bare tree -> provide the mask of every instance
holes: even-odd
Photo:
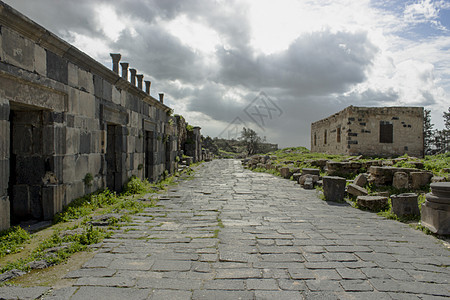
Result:
[[[252,155],[258,152],[259,146],[262,140],[261,139],[255,131],[250,128],[246,128],[244,127],[241,133],[240,140],[244,141],[246,145],[247,153],[247,155]]]

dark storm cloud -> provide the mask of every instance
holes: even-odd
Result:
[[[208,83],[193,92],[188,108],[193,111],[202,112],[216,120],[227,122],[242,114],[243,111],[248,103],[246,102],[236,102],[236,100],[226,96],[229,87],[220,85],[213,83]],[[247,95],[242,98],[247,98]]]
[[[229,45],[245,45],[249,42],[250,27],[247,20],[248,9],[245,4],[234,1],[228,1],[224,4],[219,4],[219,1],[189,0],[135,0],[131,1],[127,0],[114,0],[106,3],[113,4],[117,11],[117,13],[138,18],[149,24],[154,23],[156,26],[159,20],[168,21],[175,19],[180,16],[185,15],[189,19],[205,25],[210,28],[214,29]],[[159,29],[164,30],[164,28]]]
[[[143,21],[147,23],[151,23],[155,21],[157,17],[161,15],[161,11],[159,10],[157,5],[155,5],[155,1],[141,0],[111,0],[107,1],[103,0],[99,0],[103,3],[108,4],[113,6],[116,12],[119,17],[123,16],[128,17],[133,20],[139,20]]]
[[[139,72],[143,72],[150,75],[158,80],[180,80],[184,82],[197,82],[204,78],[204,71],[206,67],[203,62],[203,58],[192,49],[182,44],[180,40],[167,33],[156,26],[144,26],[136,29],[137,35],[133,37],[129,31],[123,31],[117,42],[110,44],[113,50],[119,52],[123,52],[126,56],[122,55],[122,60],[132,63],[130,67],[138,69]]]
[[[311,123],[323,118],[325,118],[346,107],[348,105],[338,102],[334,96],[327,95],[321,96],[297,96],[285,90],[279,89],[269,89],[264,91],[280,108],[282,112],[281,116],[274,117],[273,120],[266,122],[265,130],[258,132],[262,135],[266,135],[270,141],[285,146],[296,146],[301,145],[309,147],[310,137],[310,131]]]
[[[69,1],[47,0],[32,1],[22,0],[6,0],[14,7],[40,24],[64,38],[70,38],[69,31],[79,33],[88,37],[102,38],[112,52],[122,52],[122,61],[128,61],[131,67],[147,75],[145,79],[152,81],[152,96],[159,92],[166,93],[166,102],[177,111],[179,103],[189,112],[199,112],[225,124],[239,117],[250,126],[254,125],[244,111],[260,92],[264,92],[275,101],[282,111],[282,115],[268,122],[260,134],[283,146],[309,145],[310,123],[324,118],[350,105],[375,105],[396,100],[399,96],[391,90],[386,93],[369,90],[361,94],[351,93],[344,96],[336,96],[366,79],[366,73],[378,51],[364,32],[334,32],[327,30],[300,35],[286,50],[269,55],[256,53],[251,44],[251,27],[248,20],[248,9],[245,4],[234,1],[214,1],[192,0],[181,1],[167,0],[127,0],[93,1],[87,0]],[[181,16],[214,30],[220,38],[221,43],[207,60],[201,52],[190,47],[178,38],[170,34],[164,24]],[[99,4],[111,5],[122,22],[131,22],[115,42],[106,38],[97,21],[94,9]],[[207,124],[201,124],[205,133],[209,135]],[[192,124],[197,124],[197,120],[187,120]]]
[[[189,19],[194,20],[216,31],[223,41],[232,47],[246,47],[249,40],[249,26],[245,16],[246,8],[241,4],[237,4],[233,1],[227,2],[226,8],[220,6],[214,1],[201,1],[197,0],[181,1],[138,1],[132,5],[128,5],[128,1],[115,0],[116,13],[142,17],[143,23],[136,25],[137,36],[132,36],[129,30],[124,30],[118,40],[110,45],[114,52],[124,51],[129,58],[122,58],[132,60],[136,67],[158,80],[178,80],[184,83],[198,84],[217,78],[217,83],[222,80],[216,76],[217,71],[209,64],[205,60],[204,54],[186,45],[179,39],[171,35],[164,26],[162,21],[170,20],[182,15],[187,15]],[[159,21],[154,21],[157,15]]]
[[[229,84],[240,84],[251,88],[272,87],[283,88],[302,95],[319,95],[342,92],[352,85],[364,81],[366,68],[370,66],[377,51],[376,47],[370,43],[365,33],[351,33],[343,32],[333,33],[329,31],[323,31],[304,35],[295,40],[286,51],[266,56],[261,54],[255,58],[246,48],[242,51],[236,50],[220,50],[219,55],[222,68],[218,76],[222,80]]]
[[[250,103],[259,91],[264,91],[270,97],[274,99],[283,112],[281,117],[268,123],[267,131],[274,133],[270,138],[275,142],[285,145],[309,145],[309,125],[318,119],[327,117],[351,104],[368,102],[374,95],[376,99],[387,99],[392,100],[398,96],[391,91],[386,95],[380,92],[376,93],[369,91],[360,95],[355,93],[344,97],[334,96],[346,90],[351,86],[365,80],[365,72],[371,64],[377,50],[367,39],[366,33],[332,33],[327,31],[308,35],[299,38],[285,51],[268,56],[260,55],[255,58],[252,52],[246,47],[234,50],[222,50],[218,53],[222,68],[217,74],[216,81],[223,83],[222,87],[215,85],[208,85],[199,92],[193,92],[194,97],[189,101],[188,110],[201,112],[217,120],[230,121],[239,116],[246,122],[252,123],[242,112],[246,105],[231,102],[223,97],[223,86],[237,86],[250,92],[242,98],[244,103]]]
[[[63,1],[55,0],[41,0],[37,1],[21,0],[5,0],[4,2],[11,6],[20,12],[38,23],[55,34],[66,35],[68,30],[91,36],[98,36],[102,35],[101,29],[97,28],[95,12],[92,8],[93,4],[92,0]]]

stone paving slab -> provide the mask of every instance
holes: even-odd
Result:
[[[162,196],[158,207],[148,208],[142,213],[134,217],[131,224],[104,242],[94,257],[80,268],[67,274],[65,278],[72,278],[73,286],[60,289],[7,287],[0,288],[0,298],[29,299],[153,299],[442,299],[450,297],[450,251],[436,239],[399,222],[384,219],[371,212],[361,211],[344,204],[330,203],[320,200],[314,190],[304,190],[294,182],[262,173],[255,173],[243,169],[238,160],[216,160],[202,165],[192,179],[170,189]]]
[[[5,287],[0,287],[0,299],[10,300],[15,299],[37,299],[43,295],[51,289],[47,287],[23,287],[7,286]]]
[[[152,291],[147,289],[127,288],[111,287],[88,286],[80,287],[78,291],[69,299],[74,300],[121,300],[126,299],[141,300],[148,299]]]

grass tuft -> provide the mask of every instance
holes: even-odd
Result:
[[[148,201],[135,200],[133,196],[151,193],[155,193],[159,190],[163,190],[169,185],[176,184],[175,178],[178,174],[171,176],[166,175],[164,180],[151,185],[147,180],[142,180],[132,176],[124,187],[124,193],[119,195],[107,189],[83,196],[74,200],[68,205],[64,207],[62,212],[55,215],[53,223],[58,225],[51,228],[53,232],[50,237],[43,240],[36,246],[30,246],[30,255],[8,262],[0,267],[0,274],[13,269],[27,271],[31,269],[29,263],[35,261],[45,261],[49,266],[61,263],[68,259],[74,253],[86,250],[89,245],[95,244],[112,235],[111,230],[116,230],[124,224],[131,221],[130,215],[141,212],[147,207],[157,206],[155,198]],[[24,243],[34,237],[18,226],[0,233],[0,258],[9,254],[20,252]],[[119,213],[121,217],[109,217],[107,226],[101,228],[91,225],[92,216],[99,213]],[[191,176],[194,171],[191,167],[182,173],[184,177]],[[68,222],[76,223],[76,226],[61,228]]]
[[[15,226],[7,230],[0,232],[0,257],[3,257],[9,254],[17,253],[22,249],[21,245],[27,241],[31,239],[31,234],[30,234],[19,226]]]

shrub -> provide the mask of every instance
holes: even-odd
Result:
[[[134,194],[142,194],[150,191],[151,187],[150,183],[146,180],[148,179],[143,180],[143,181],[135,176],[132,176],[129,181],[125,184],[124,189],[125,194],[129,195]]]
[[[86,195],[82,197],[78,198],[74,200],[68,205],[64,207],[63,211],[55,215],[54,219],[54,223],[68,222],[72,219],[78,219],[88,215],[98,208],[104,207],[116,203],[118,199],[115,193],[110,191],[107,188],[106,190]]]
[[[84,178],[83,181],[86,186],[92,186],[92,182],[94,178],[92,174],[91,173],[87,173]]]
[[[21,250],[20,246],[25,242],[31,238],[31,235],[19,226],[16,226],[11,228],[0,233],[0,257],[4,257],[5,255],[19,252]]]
[[[450,152],[448,153],[430,156],[426,156],[425,160],[424,161],[424,168],[427,170],[431,171],[435,174],[443,174],[443,169],[446,168],[450,168]]]

